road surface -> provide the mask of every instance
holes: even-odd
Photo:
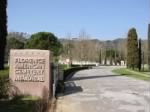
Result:
[[[56,108],[56,112],[150,112],[150,86],[149,82],[138,80],[124,76],[120,76],[113,73],[112,72],[113,67],[101,66],[103,67],[97,67],[92,69],[84,70],[75,73],[73,77],[65,83],[65,94],[59,97],[58,98]]]

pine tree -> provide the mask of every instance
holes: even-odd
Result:
[[[6,9],[7,7],[7,0],[0,0],[0,70],[3,69],[4,69],[4,59],[5,49],[6,43],[7,29],[7,13]]]
[[[133,69],[138,68],[139,60],[138,44],[136,29],[135,28],[131,28],[128,33],[127,46],[127,66],[128,68],[132,68]]]

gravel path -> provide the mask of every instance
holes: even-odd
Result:
[[[91,69],[87,70],[83,70],[76,73],[75,74],[70,80],[66,82],[66,88],[65,93],[64,95],[59,97],[57,101],[57,103],[56,112],[150,112],[150,96],[149,89],[150,91],[150,86],[149,82],[138,80],[124,76],[120,76],[115,74],[111,72],[114,67],[108,67],[104,66],[102,67],[98,67]]]

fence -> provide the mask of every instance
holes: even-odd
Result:
[[[59,65],[55,63],[56,64],[52,63],[51,66],[51,82],[50,86],[52,91],[52,94],[51,92],[52,97],[55,97],[56,91],[56,89],[58,85],[58,81],[64,80],[63,79],[63,69],[62,71]]]

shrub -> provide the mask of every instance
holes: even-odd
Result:
[[[8,94],[9,86],[9,81],[7,77],[1,77],[0,80],[0,99],[8,98]]]

